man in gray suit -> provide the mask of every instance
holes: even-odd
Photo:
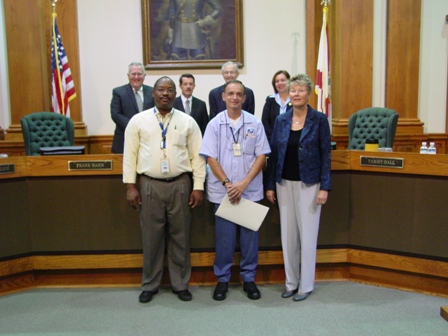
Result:
[[[129,120],[136,114],[142,111],[154,107],[154,103],[152,95],[153,88],[143,84],[146,75],[144,65],[138,62],[132,62],[128,67],[128,75],[129,83],[113,89],[113,95],[111,103],[111,116],[116,125],[112,146],[112,153],[119,154],[123,154],[124,144],[124,133]]]
[[[180,76],[179,82],[179,86],[182,93],[179,97],[175,98],[174,104],[174,108],[182,111],[188,114],[194,118],[199,127],[201,131],[203,136],[209,120],[207,109],[205,102],[197,98],[192,96],[195,85],[195,79],[193,75],[189,74],[184,74]]]

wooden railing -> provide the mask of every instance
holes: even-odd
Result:
[[[121,182],[122,155],[95,155],[40,157],[11,157],[0,160],[0,168],[13,163],[15,172],[0,175],[0,196],[4,202],[0,203],[0,294],[35,286],[139,286],[142,260],[137,214],[125,205],[125,189]],[[332,154],[333,188],[327,205],[323,210],[318,244],[316,278],[320,280],[351,280],[425,292],[448,296],[448,253],[446,249],[448,208],[442,199],[448,194],[448,155],[423,155],[415,153],[391,153],[335,150]],[[193,218],[195,230],[192,234],[192,284],[209,285],[216,281],[213,272],[213,214],[206,203]],[[280,283],[284,281],[283,261],[278,230],[278,210],[273,206],[260,230],[259,270],[256,281],[263,283]],[[70,170],[68,162],[98,161],[111,163],[110,170]],[[401,168],[361,165],[361,156],[386,160],[399,159],[404,161]],[[237,266],[230,281],[239,282]],[[426,194],[432,198],[426,202],[433,208],[424,206]],[[235,265],[239,264],[239,254],[235,254]]]

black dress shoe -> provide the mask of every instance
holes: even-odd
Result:
[[[228,282],[218,282],[213,294],[213,299],[219,301],[225,300],[226,298],[226,294],[228,291]]]
[[[243,290],[248,293],[247,294],[248,298],[254,300],[260,299],[261,295],[261,294],[256,285],[254,282],[244,282],[243,286]]]
[[[142,303],[147,303],[151,301],[154,295],[158,293],[158,290],[154,291],[142,291],[142,292],[139,297],[139,301]]]
[[[172,290],[172,292],[177,295],[178,295],[178,298],[183,301],[191,301],[192,299],[192,295],[189,291],[188,289],[179,291]]]

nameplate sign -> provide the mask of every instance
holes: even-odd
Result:
[[[15,164],[1,164],[0,167],[0,174],[11,174],[15,172]]]
[[[373,157],[361,156],[360,159],[360,165],[363,166],[370,166],[386,168],[403,168],[404,166],[404,159],[400,158],[391,158],[377,157]]]
[[[110,160],[99,160],[97,161],[68,161],[68,170],[71,171],[75,171],[94,170],[112,170],[112,161]]]

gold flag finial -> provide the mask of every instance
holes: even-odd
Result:
[[[56,4],[57,0],[49,0],[51,1],[52,9],[52,13],[56,13]]]
[[[322,0],[321,2],[321,6],[322,5],[325,7],[327,7],[331,5],[331,0]]]

